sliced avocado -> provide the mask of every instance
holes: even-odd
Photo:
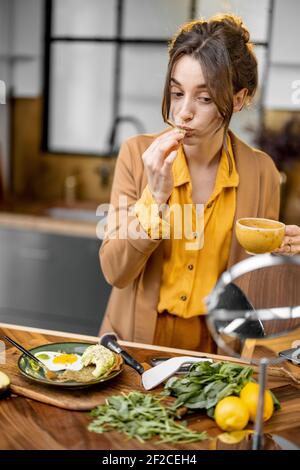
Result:
[[[42,360],[46,360],[50,359],[50,356],[44,353],[40,354],[37,354],[36,356],[37,358]]]

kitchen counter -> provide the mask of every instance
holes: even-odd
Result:
[[[87,430],[87,426],[91,419],[86,412],[69,411],[51,406],[26,398],[12,395],[0,401],[0,449],[95,449],[99,450],[116,449],[143,449],[147,450],[174,449],[211,449],[214,441],[208,440],[186,445],[155,444],[149,441],[143,444],[135,440],[126,440],[123,435],[113,432],[102,434],[91,433]],[[300,390],[287,383],[273,383],[269,376],[269,386],[276,387],[276,395],[282,403],[282,410],[275,413],[269,422],[265,424],[265,432],[272,432],[288,439],[300,446]],[[87,336],[0,324],[0,334],[6,334],[25,346],[30,348],[33,344],[68,340],[95,342],[97,337]],[[193,351],[185,351],[149,345],[124,342],[119,341],[139,362],[148,362],[152,356],[172,356],[186,354],[196,356],[200,354]],[[103,387],[103,397],[118,393],[123,390],[142,390],[139,375],[126,366],[121,374]],[[198,413],[188,419],[192,427],[200,431],[206,430],[211,437],[216,437],[220,432],[214,421],[203,414]],[[237,359],[206,354],[206,356],[221,360],[237,361]],[[13,347],[7,344],[7,348]],[[157,387],[156,392],[161,389]]]
[[[4,228],[10,228],[58,234],[71,236],[84,237],[95,239],[97,238],[96,229],[97,223],[93,222],[80,221],[60,220],[49,217],[38,215],[19,214],[4,212],[0,212],[0,226]]]
[[[103,201],[77,201],[73,204],[67,204],[61,200],[49,202],[27,201],[12,200],[7,202],[0,202],[0,226],[4,227],[36,231],[66,235],[91,238],[95,239],[97,237],[96,230],[97,224],[102,218],[95,215],[97,208]],[[72,221],[72,212],[74,216]]]

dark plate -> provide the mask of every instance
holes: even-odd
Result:
[[[28,356],[22,354],[18,361],[18,367],[22,375],[31,380],[38,383],[49,386],[60,387],[74,389],[89,387],[109,380],[120,374],[123,369],[123,365],[119,370],[112,371],[109,375],[98,378],[90,382],[77,382],[73,381],[63,382],[58,382],[50,380],[46,378],[42,369],[36,369]],[[64,342],[60,343],[49,343],[28,350],[34,355],[39,352],[44,351],[48,351],[72,354],[72,353],[82,355],[87,347],[91,346],[91,343],[69,342]]]

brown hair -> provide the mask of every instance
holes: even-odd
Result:
[[[224,130],[224,142],[233,111],[233,95],[243,88],[248,89],[248,100],[254,96],[257,86],[257,61],[253,49],[253,45],[249,42],[250,36],[240,17],[233,15],[226,14],[214,16],[208,20],[197,20],[184,24],[169,44],[169,60],[165,84],[162,106],[163,121],[168,122],[170,107],[170,81],[173,68],[176,62],[184,55],[189,55],[200,62],[210,97],[216,105],[223,120]]]

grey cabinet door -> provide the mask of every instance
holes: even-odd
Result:
[[[105,280],[100,268],[98,253],[100,244],[100,240],[31,231],[1,228],[0,233],[0,321],[8,323],[60,330],[85,334],[97,334],[102,321],[111,288]]]

